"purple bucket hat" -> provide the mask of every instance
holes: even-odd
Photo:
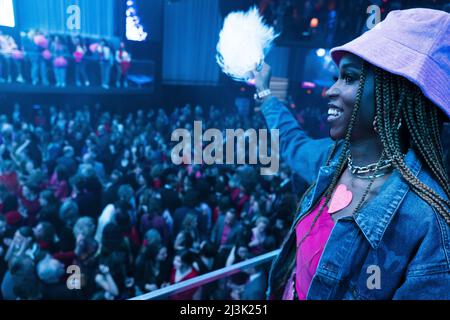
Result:
[[[389,72],[406,78],[418,86],[426,97],[439,107],[450,119],[450,14],[443,11],[419,8],[415,9],[391,11],[385,20],[372,29],[356,39],[344,45],[331,50],[331,54],[335,63],[339,65],[341,58],[347,53],[351,53],[376,66]]]

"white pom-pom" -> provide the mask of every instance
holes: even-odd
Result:
[[[223,72],[238,81],[247,81],[251,72],[264,62],[265,57],[271,49],[274,40],[278,37],[273,28],[266,25],[260,15],[257,7],[254,7],[247,12],[242,11],[230,13],[225,19],[224,24],[217,47],[217,54],[216,59]]]

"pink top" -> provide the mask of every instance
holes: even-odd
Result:
[[[296,257],[295,280],[295,287],[297,294],[299,300],[306,300],[307,294],[314,275],[315,275],[321,256],[334,225],[334,223],[326,207],[318,219],[308,236],[299,247],[300,242],[310,229],[312,223],[322,205],[327,200],[323,197],[319,204],[315,207],[313,211],[303,218],[296,226],[297,250]],[[283,299],[289,300],[293,299],[293,281],[292,276],[287,285]]]

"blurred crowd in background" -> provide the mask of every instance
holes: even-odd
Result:
[[[124,114],[108,111],[99,105],[80,107],[61,107],[47,106],[24,108],[16,104],[12,113],[0,116],[0,268],[1,294],[4,299],[124,299],[156,290],[279,248],[290,226],[298,197],[306,187],[283,166],[276,176],[260,176],[258,166],[226,166],[172,165],[170,153],[175,143],[170,141],[172,130],[179,128],[192,129],[194,120],[202,121],[207,128],[241,128],[243,121],[236,112],[188,105],[176,109],[171,113],[158,109]],[[206,286],[170,297],[176,299],[264,299],[267,277],[265,267],[258,267]],[[82,275],[81,290],[69,290],[66,282],[71,273],[66,273],[70,266],[79,266]],[[265,128],[265,123],[260,113],[254,113],[246,122],[254,128]]]
[[[79,87],[84,86],[99,85],[108,90],[113,83],[118,88],[128,88],[128,73],[132,64],[131,55],[124,43],[117,39],[95,39],[63,34],[51,34],[38,30],[33,29],[26,32],[21,32],[20,38],[16,39],[9,34],[3,33],[0,29],[0,83],[29,83],[35,85],[40,84],[45,86],[54,85],[58,87],[66,87],[68,83]],[[68,67],[74,72],[68,73]]]

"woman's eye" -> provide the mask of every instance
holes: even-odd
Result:
[[[352,82],[353,81],[353,77],[349,76],[350,75],[345,75],[344,78],[345,83],[347,83],[347,84]]]

